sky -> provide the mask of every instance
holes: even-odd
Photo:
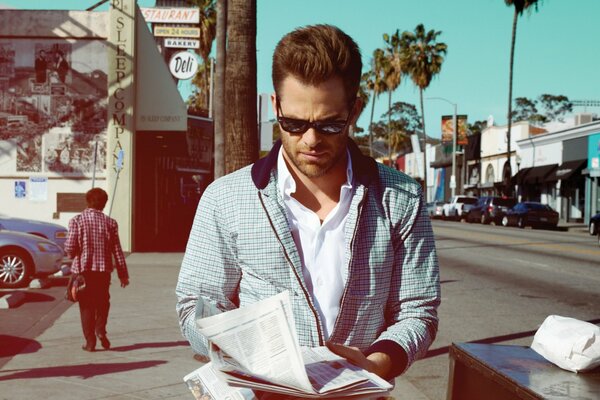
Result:
[[[424,98],[441,97],[456,105],[459,114],[467,114],[469,122],[488,119],[491,114],[498,125],[505,124],[508,102],[509,57],[513,10],[505,5],[504,0],[361,0],[257,0],[257,72],[258,92],[272,92],[271,71],[271,57],[276,44],[281,37],[296,27],[321,23],[336,25],[355,39],[361,49],[364,69],[368,70],[374,49],[384,47],[383,34],[414,29],[421,22],[427,30],[434,29],[442,32],[437,39],[447,44],[448,51],[440,72],[425,91]],[[543,0],[538,11],[521,16],[518,23],[514,73],[513,98],[520,97],[536,98],[545,93],[567,96],[571,100],[600,100],[600,56],[597,18],[600,14],[600,0]],[[0,0],[0,5],[21,9],[86,9],[98,0]],[[425,99],[426,130],[429,136],[440,137],[441,116],[453,114],[453,106],[441,100]],[[393,94],[392,100],[419,104],[419,93],[408,77]],[[387,111],[387,94],[379,97],[375,106],[375,122]],[[366,130],[369,122],[370,102],[357,123]],[[138,0],[141,7],[152,7],[155,0]],[[600,108],[589,108],[585,111],[600,113]],[[584,108],[576,108],[575,112],[583,112]]]

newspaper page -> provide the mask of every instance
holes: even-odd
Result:
[[[211,362],[197,369],[184,377],[184,380],[194,396],[196,400],[258,400],[251,389],[244,388],[235,388],[228,385],[224,380],[219,378],[218,373],[214,368]]]
[[[283,292],[277,295],[249,306],[209,317],[195,320],[200,332],[211,342],[216,345],[239,364],[246,371],[251,371],[253,376],[272,382],[310,392],[314,391],[305,370],[301,352],[291,314],[291,307],[288,292]]]
[[[298,396],[315,397],[327,397],[384,392],[392,388],[390,384],[376,375],[351,364],[325,347],[313,348],[300,348],[291,311],[291,303],[287,291],[270,298],[245,307],[209,317],[195,320],[199,330],[211,343],[210,356],[215,369],[222,371],[221,375],[231,385]]]

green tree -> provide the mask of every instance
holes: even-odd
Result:
[[[477,120],[479,121],[475,121],[472,123],[468,123],[468,125],[467,129],[468,135],[474,135],[481,134],[481,133],[487,126],[487,121],[483,120]]]
[[[394,103],[392,106],[382,117],[388,120],[389,132],[387,136],[388,148],[392,147],[392,153],[395,154],[399,151],[404,152],[411,148],[410,139],[410,135],[415,134],[419,134],[422,128],[422,123],[418,112],[415,105],[400,101]]]
[[[544,110],[544,116],[548,121],[552,121],[557,120],[564,123],[564,115],[573,111],[573,105],[565,95],[559,95],[543,94],[538,97],[538,101]]]
[[[512,122],[523,121],[527,121],[535,125],[538,125],[546,122],[546,118],[538,112],[537,105],[537,101],[529,99],[525,97],[519,97],[515,99],[515,104],[514,109],[511,113],[511,118]]]
[[[509,72],[509,88],[507,121],[507,164],[508,168],[505,171],[503,178],[505,189],[505,194],[510,195],[512,194],[511,178],[512,174],[510,163],[511,151],[511,132],[512,100],[513,76],[514,58],[515,42],[516,44],[517,26],[518,18],[526,9],[529,13],[534,7],[537,11],[538,5],[542,0],[504,0],[506,5],[514,8],[510,53]]]
[[[425,124],[423,98],[423,92],[429,85],[434,76],[440,73],[444,58],[447,52],[447,45],[442,42],[437,42],[438,36],[443,32],[432,30],[426,31],[424,24],[418,24],[413,32],[403,32],[402,49],[401,55],[403,68],[410,77],[413,82],[419,89],[423,139],[423,157],[424,163],[423,176],[425,196],[427,201],[427,168],[426,145],[427,138]]]
[[[401,82],[403,73],[400,55],[402,44],[402,36],[398,30],[391,35],[384,34],[383,37],[385,43],[384,54],[383,58],[380,60],[383,74],[383,78],[388,94],[388,112],[390,112],[392,107],[392,93],[397,89]],[[392,133],[391,120],[391,113],[388,116],[388,135],[390,135],[390,139],[388,141],[388,153],[390,165],[392,161],[392,142],[391,137]]]

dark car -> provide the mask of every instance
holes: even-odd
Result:
[[[508,210],[516,205],[517,201],[515,198],[511,198],[492,196],[486,196],[479,198],[478,202],[470,209],[466,217],[467,222],[479,222],[483,224],[488,224],[492,222],[499,224]]]
[[[537,202],[522,202],[515,205],[514,207],[507,211],[502,220],[502,226],[511,226],[515,225],[521,228],[526,226],[530,226],[534,228],[539,227],[555,228],[558,224],[559,214],[548,205]]]
[[[592,217],[591,218],[589,224],[589,231],[590,235],[593,235],[600,234],[600,212]]]

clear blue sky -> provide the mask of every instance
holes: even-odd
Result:
[[[508,98],[508,66],[513,10],[505,5],[503,0],[376,0],[372,1],[344,0],[258,0],[257,30],[258,92],[272,92],[270,72],[272,52],[277,42],[283,35],[296,27],[309,24],[326,23],[337,25],[355,39],[361,48],[365,65],[369,65],[373,50],[384,45],[381,34],[413,29],[420,22],[427,28],[443,31],[438,39],[448,44],[448,53],[441,72],[425,92],[425,97],[443,97],[458,104],[458,113],[468,115],[469,121],[485,119],[492,114],[497,124],[505,124]],[[598,49],[600,38],[597,19],[600,14],[600,0],[543,0],[538,12],[520,17],[518,28],[515,60],[514,97],[524,96],[534,98],[544,93],[567,95],[571,99],[589,99],[600,100],[600,53]],[[21,9],[84,9],[98,0],[0,0],[0,4]],[[425,100],[426,129],[430,136],[440,137],[440,115],[452,113],[452,106],[441,101]],[[406,79],[393,96],[393,101],[403,101],[418,104],[418,90]],[[387,109],[387,96],[381,96],[376,104],[375,121]],[[366,109],[359,121],[360,126],[367,128],[370,109]],[[138,0],[140,6],[154,6],[155,0]],[[600,108],[587,110],[600,113]]]

